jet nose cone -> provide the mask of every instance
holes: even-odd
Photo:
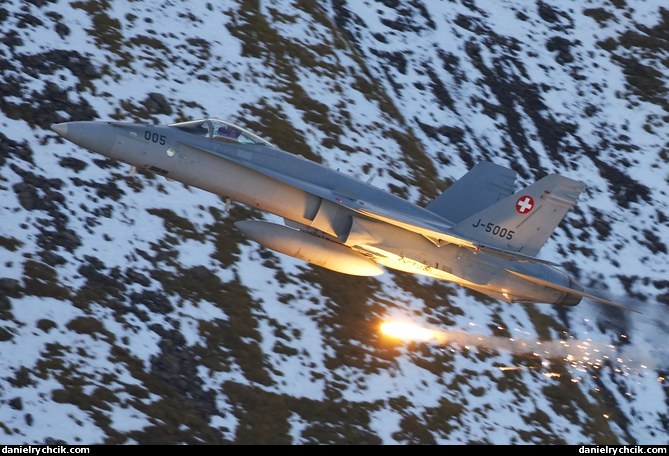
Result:
[[[116,140],[118,131],[116,127],[109,122],[99,121],[74,121],[72,122],[60,123],[52,125],[51,129],[64,138],[78,145],[111,158],[116,158],[111,156],[112,150]]]
[[[68,132],[68,123],[59,123],[57,124],[53,124],[51,125],[51,129],[59,135],[63,137],[66,137]]]

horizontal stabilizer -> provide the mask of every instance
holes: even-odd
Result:
[[[541,264],[556,267],[562,267],[562,265],[557,263],[523,254],[485,245],[479,245],[475,245],[476,252],[482,252],[494,256],[508,260],[522,262],[520,263]]]
[[[516,276],[542,286],[554,289],[565,293],[583,297],[610,306],[624,310],[630,311],[641,314],[641,312],[637,310],[609,300],[581,291],[577,290],[561,285],[524,274],[508,269],[505,270]]]

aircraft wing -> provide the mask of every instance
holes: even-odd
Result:
[[[342,206],[367,217],[387,223],[422,235],[438,246],[449,244],[453,244],[492,255],[524,262],[555,265],[553,263],[496,247],[490,246],[472,241],[453,231],[453,225],[447,220],[437,214],[422,208],[417,208],[415,215],[390,207],[377,205],[372,202],[361,200],[346,194],[345,188],[340,192],[300,177],[287,174],[249,159],[246,154],[223,153],[197,147],[201,150],[218,155],[226,159],[300,189]],[[190,147],[196,147],[192,145],[186,145]]]
[[[450,233],[450,226],[435,223],[397,211],[390,209],[376,206],[357,200],[347,200],[346,198],[336,197],[332,201],[370,218],[384,222],[423,235],[439,246],[450,243],[470,248],[478,248],[476,244],[466,239]]]
[[[223,158],[290,185],[361,214],[423,235],[434,241],[439,240],[443,243],[454,243],[472,248],[475,248],[474,244],[460,237],[449,234],[452,223],[440,216],[425,209],[414,206],[416,214],[412,214],[390,207],[378,205],[368,201],[361,200],[348,194],[346,188],[338,189],[331,189],[317,182],[311,181],[303,176],[295,176],[250,159],[251,154],[237,153],[224,153],[185,143],[184,146],[196,148],[206,152],[221,156]]]

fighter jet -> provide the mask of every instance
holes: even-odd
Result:
[[[376,276],[383,273],[381,266],[456,283],[494,298],[509,302],[538,303],[574,306],[584,297],[616,307],[620,305],[589,293],[557,265],[535,257],[586,186],[582,183],[553,173],[519,191],[514,191],[516,176],[513,170],[488,162],[480,162],[433,201],[421,207],[359,180],[278,148],[260,137],[230,122],[209,118],[162,126],[96,121],[67,122],[52,125],[52,129],[62,137],[89,150],[192,186],[220,195],[227,202],[236,201],[283,218],[285,225],[253,220],[237,222],[235,226],[248,237],[267,248],[340,273],[362,276]]]

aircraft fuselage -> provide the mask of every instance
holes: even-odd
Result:
[[[359,275],[376,275],[381,272],[376,263],[386,267],[454,282],[501,300],[576,305],[581,298],[524,279],[511,271],[527,276],[535,276],[571,288],[579,287],[568,275],[545,264],[520,263],[466,248],[405,229],[401,223],[393,224],[365,216],[368,205],[390,219],[394,213],[401,213],[408,219],[421,219],[428,227],[428,234],[452,227],[453,223],[434,213],[366,183],[303,158],[280,150],[266,143],[238,143],[190,133],[175,126],[156,126],[102,122],[72,122],[53,126],[54,130],[67,139],[90,150],[137,167],[282,217],[297,231],[264,222],[244,222],[238,226],[253,239],[280,252],[341,272]]]

